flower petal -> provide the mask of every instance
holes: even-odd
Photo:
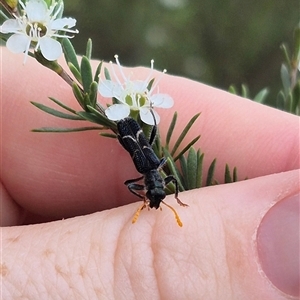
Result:
[[[40,48],[43,55],[47,60],[52,61],[56,60],[62,53],[62,49],[61,44],[57,41],[49,37],[46,36],[40,39]]]
[[[99,83],[98,89],[101,96],[110,98],[114,97],[121,101],[121,96],[123,92],[123,89],[121,85],[119,84],[110,80],[104,80]]]
[[[6,45],[9,50],[14,53],[21,53],[26,51],[29,47],[31,40],[28,36],[24,35],[16,34],[14,34],[7,40]]]
[[[150,101],[154,107],[166,108],[170,108],[174,105],[174,101],[172,97],[167,94],[156,94],[152,96],[151,96],[149,100],[151,100]]]
[[[122,104],[116,104],[109,106],[105,111],[106,116],[111,120],[115,121],[120,120],[126,117],[130,114],[130,108],[128,105]]]
[[[46,20],[47,16],[47,10],[48,10],[47,6],[45,2],[41,0],[30,0],[26,2],[26,13],[28,17],[28,19],[32,22],[43,22]]]
[[[158,115],[156,111],[152,110],[152,114],[150,109],[145,107],[141,107],[143,108],[140,108],[140,117],[142,121],[143,122],[150,125],[155,125],[154,118],[155,116],[156,125],[157,124],[159,124],[160,120],[160,116]],[[154,113],[154,117],[153,116]]]
[[[72,18],[60,18],[62,19],[57,19],[52,21],[50,25],[50,29],[55,30],[63,30],[65,27],[68,28],[74,27],[76,24],[76,19]]]
[[[0,27],[0,32],[5,33],[3,34],[10,33],[14,33],[21,29],[20,23],[17,20],[13,19],[8,19],[10,20],[6,20]]]
[[[132,89],[133,92],[136,93],[143,94],[147,91],[147,87],[148,83],[144,81],[138,80],[134,80],[136,81],[131,81]]]

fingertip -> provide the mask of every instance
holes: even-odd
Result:
[[[273,206],[265,215],[259,227],[257,234],[257,243],[259,259],[263,270],[269,279],[278,289],[287,294],[296,297],[300,296],[299,286],[300,280],[300,263],[299,259],[300,255],[299,242],[299,227],[300,201],[299,194],[295,194],[280,201]]]

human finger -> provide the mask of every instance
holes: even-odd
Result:
[[[26,65],[22,66],[22,57],[18,62],[15,56],[3,50],[6,58],[3,62],[4,75],[3,81],[2,147],[2,181],[11,198],[26,211],[46,217],[60,218],[84,214],[117,206],[134,201],[134,196],[130,194],[123,184],[125,180],[137,177],[137,173],[129,156],[117,141],[98,137],[97,132],[85,132],[70,134],[38,134],[29,131],[33,128],[44,126],[63,127],[81,126],[71,121],[58,119],[39,111],[28,102],[32,100],[51,106],[47,98],[50,94],[70,106],[77,108],[69,87],[57,75],[42,67],[33,60],[28,60]],[[187,141],[201,133],[201,139],[197,144],[205,154],[204,163],[204,175],[213,159],[217,157],[216,178],[222,183],[225,163],[238,169],[239,178],[249,178],[296,168],[299,163],[299,139],[298,132],[299,118],[275,110],[186,79],[172,76],[164,76],[160,83],[161,90],[168,92],[175,100],[175,108],[179,113],[178,125],[175,129],[174,141],[194,113],[203,112],[189,134]],[[163,141],[173,112],[165,109],[160,127]],[[146,76],[149,70],[137,67],[135,75]]]
[[[172,212],[165,206],[162,211],[143,211],[134,226],[131,222],[137,203],[85,216],[43,224],[2,228],[2,260],[1,264],[2,286],[2,295],[6,298],[22,298],[40,299],[41,295],[45,298],[57,297],[65,298],[152,299],[203,299],[288,299],[299,296],[299,230],[297,230],[299,222],[299,171],[292,171],[257,178],[229,185],[222,185],[181,193],[182,200],[190,204],[189,208],[177,207],[171,195],[166,201],[177,209],[183,223],[182,229],[177,225]]]

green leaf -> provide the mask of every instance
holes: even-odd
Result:
[[[85,56],[83,56],[81,62],[81,75],[84,92],[88,93],[89,91],[90,86],[93,81],[92,69],[89,59]]]
[[[36,132],[51,133],[63,133],[76,132],[92,130],[103,130],[103,127],[94,127],[90,126],[92,127],[88,127],[70,128],[60,128],[44,127],[36,129],[33,129],[32,132]]]
[[[280,91],[277,96],[276,103],[277,108],[281,110],[284,110],[285,108],[285,96],[283,91]]]
[[[117,135],[116,134],[104,133],[100,133],[101,136],[105,137],[112,138],[116,139],[117,137]]]
[[[90,87],[89,98],[91,105],[91,106],[95,108],[96,107],[97,99],[98,90],[98,86],[97,82],[93,81]]]
[[[76,115],[76,111],[73,109],[67,106],[58,100],[52,97],[49,97],[49,99],[64,109]]]
[[[264,103],[266,98],[269,93],[269,89],[267,88],[262,89],[256,96],[255,96],[253,100],[256,102],[260,103]]]
[[[249,98],[249,90],[247,86],[248,85],[242,84],[241,89],[241,96],[245,98]]]
[[[194,148],[193,147],[189,149],[187,160],[187,185],[189,190],[194,189],[197,187],[197,181],[196,183],[197,177],[197,154]]]
[[[70,61],[68,64],[68,66],[69,68],[72,73],[76,79],[80,84],[82,84],[82,80],[80,72]]]
[[[150,137],[152,133],[153,127],[154,126],[145,123],[141,123],[140,125],[142,129],[144,134],[148,141],[150,140]],[[157,136],[154,138],[157,139]]]
[[[188,145],[187,143],[187,146],[183,148],[179,154],[174,158],[174,161],[177,161],[180,157],[180,156],[184,155],[186,151],[187,151],[200,139],[200,135],[198,136],[192,140]]]
[[[67,62],[68,63],[72,63],[73,66],[78,70],[80,70],[79,64],[77,58],[75,50],[69,39],[65,38],[62,41],[62,46],[65,58]]]
[[[168,150],[164,147],[162,148],[163,152],[163,156],[167,158],[167,165],[169,170],[168,174],[172,174],[173,175],[177,178],[179,189],[181,191],[185,190],[183,182],[182,174],[181,176],[180,172],[177,167],[173,159]]]
[[[98,64],[94,77],[94,81],[98,83],[96,84],[99,84],[99,80],[102,66],[102,61]]]
[[[0,46],[3,46],[4,48],[6,41],[7,43],[7,41],[9,37],[9,35],[8,34],[4,34],[0,33]]]
[[[295,61],[299,61],[300,59],[300,24],[297,24],[299,25],[295,28],[294,33],[294,43],[293,60]]]
[[[105,67],[104,69],[105,79],[107,80],[111,80],[110,74],[108,69]]]
[[[188,189],[187,184],[187,172],[188,174],[187,165],[187,161],[185,157],[183,156],[181,156],[180,159],[180,165],[182,173],[183,182],[185,189]]]
[[[104,125],[101,123],[101,119],[99,119],[99,117],[89,112],[84,111],[81,111],[77,112],[77,115],[86,120],[91,122],[96,123],[100,125]]]
[[[235,94],[233,95],[238,95],[238,93],[236,87],[234,85],[230,85],[228,91],[230,93]]]
[[[234,166],[232,174],[231,176],[231,172],[228,164],[226,164],[225,169],[224,182],[227,183],[231,183],[236,182],[238,181],[237,172],[237,168],[235,167]]]
[[[91,60],[92,52],[92,40],[89,38],[87,42],[86,51],[86,56],[88,60]]]
[[[199,113],[195,115],[188,123],[179,137],[174,146],[171,152],[171,156],[173,157],[178,148],[185,137],[187,133],[190,129],[198,117],[199,117],[200,113]]]
[[[0,24],[3,24],[6,20],[10,19],[2,12],[4,11],[0,10]]]
[[[289,92],[286,98],[285,109],[285,111],[290,112],[292,112],[293,100],[293,96],[291,92]]]
[[[110,129],[116,133],[117,133],[117,128],[116,123],[110,120],[104,115],[103,115],[96,109],[90,106],[87,106],[87,107],[90,112],[86,114],[92,115],[90,116],[86,116],[87,118],[91,118],[91,121],[102,125],[105,127]]]
[[[83,109],[88,110],[86,109],[89,104],[91,107],[90,97],[89,99],[89,94],[87,93],[85,93],[83,98],[84,100],[83,99],[84,103],[84,107],[86,107]]]
[[[52,15],[55,15],[56,17],[56,19],[58,19],[62,18],[64,11],[64,1],[62,0],[58,0],[57,3],[57,4],[54,10],[53,11]],[[49,4],[49,9],[53,3],[53,1],[52,0],[48,0]],[[61,7],[63,8],[60,8]]]
[[[288,66],[291,66],[291,62],[287,48],[285,44],[281,44],[280,48],[282,51],[283,52],[286,63]]]
[[[237,182],[238,180],[237,169],[238,168],[234,167],[233,172],[233,182]]]
[[[82,91],[76,83],[74,81],[72,88],[73,93],[76,99],[79,103],[82,108],[86,107],[85,106],[84,99],[84,94],[83,96]]]
[[[215,184],[214,176],[216,161],[216,159],[214,159],[209,168],[206,182],[206,186],[211,186],[211,185]]]
[[[197,163],[196,180],[196,188],[200,188],[202,186],[203,172],[203,165],[204,153],[200,154],[200,148],[197,152]]]
[[[224,182],[227,183],[232,183],[233,181],[231,176],[230,169],[228,165],[229,164],[226,164],[225,169],[225,175]]]
[[[295,86],[293,90],[293,99],[292,112],[295,114],[299,115],[300,111],[300,81],[299,79]]]
[[[287,67],[285,66],[287,65],[282,64],[281,69],[281,78],[284,90],[284,94],[287,96],[289,92],[290,88],[291,85],[289,72]]]
[[[150,91],[155,80],[155,78],[151,79],[149,83],[148,82],[147,90]]]
[[[117,132],[117,127],[116,123],[110,120],[104,115],[100,113],[97,109],[93,107],[88,105],[87,108],[88,108],[90,112],[92,112],[95,117],[97,117],[98,123],[106,127],[111,129],[116,132]]]
[[[167,159],[167,164],[170,171],[170,174],[174,175],[177,180],[178,186],[180,191],[184,191],[185,189],[180,178],[181,177],[179,171],[178,171],[174,162],[170,156],[168,156]],[[173,193],[175,192],[175,185],[172,186],[174,186]]]
[[[31,101],[32,104],[43,111],[47,113],[55,116],[61,118],[72,120],[81,120],[83,119],[76,115],[73,115],[67,114],[57,110],[51,108],[42,104],[35,102]]]
[[[166,140],[166,147],[169,148],[169,144],[174,130],[176,124],[177,118],[177,112],[175,111],[170,125],[167,133]]]

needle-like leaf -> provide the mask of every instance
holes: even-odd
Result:
[[[187,133],[190,129],[198,117],[199,117],[200,113],[199,113],[195,115],[188,123],[177,140],[171,152],[170,152],[173,157],[175,153],[179,147],[181,143],[185,137]]]
[[[44,127],[36,129],[33,129],[32,132],[36,132],[51,133],[63,133],[76,132],[92,130],[102,130],[105,128],[98,126],[100,127],[94,127],[90,126],[92,127],[88,127],[70,128],[62,128]]]
[[[34,106],[47,113],[55,116],[61,118],[72,120],[82,120],[84,119],[77,115],[73,115],[67,114],[49,107],[39,103],[31,101],[31,102]]]
[[[176,110],[173,116],[172,120],[167,133],[166,140],[166,147],[169,148],[169,144],[174,130],[176,124],[177,118],[177,113]]]
[[[65,37],[62,41],[62,46],[65,58],[68,63],[72,63],[77,70],[80,70],[79,64],[78,62],[76,53],[74,48],[70,40],[66,38]]]
[[[216,163],[216,159],[214,159],[209,168],[206,182],[206,186],[210,186],[214,184],[215,184],[214,175],[215,167]]]

